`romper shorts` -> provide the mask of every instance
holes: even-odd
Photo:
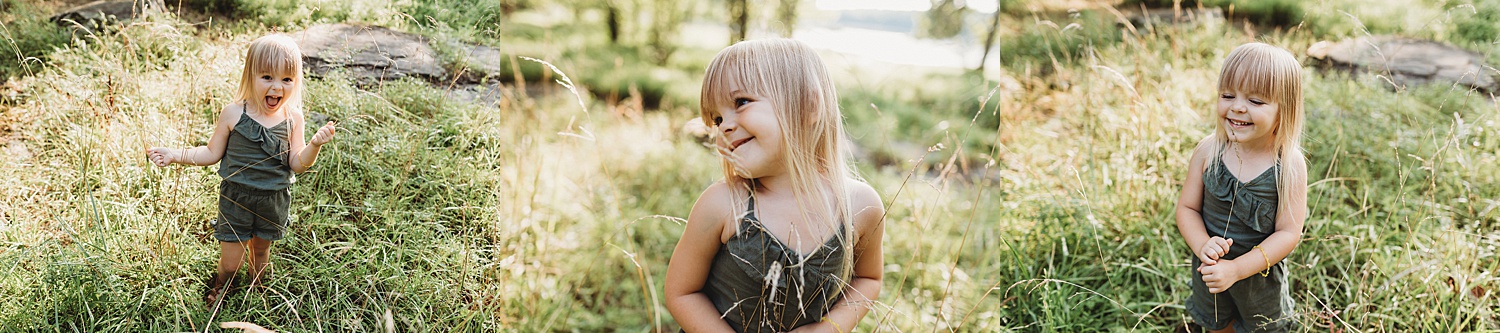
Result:
[[[289,213],[290,193],[289,189],[275,190],[264,190],[252,188],[231,181],[220,181],[219,216],[214,226],[215,232],[214,237],[221,242],[243,242],[255,237],[271,241],[279,240],[284,237],[286,227],[289,221]]]
[[[1211,294],[1197,269],[1202,264],[1197,257],[1193,256],[1191,269],[1192,277],[1192,293],[1186,302],[1186,308],[1195,322],[1209,330],[1220,330],[1229,326],[1232,320],[1236,332],[1288,332],[1300,329],[1289,292],[1286,268],[1284,264],[1279,262],[1272,266],[1268,276],[1263,277],[1258,273],[1237,282],[1227,290],[1216,295]],[[1219,304],[1215,308],[1215,300]]]

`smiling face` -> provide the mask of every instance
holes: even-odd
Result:
[[[1257,94],[1234,91],[1220,92],[1216,110],[1221,124],[1230,141],[1255,146],[1261,146],[1271,144],[1274,139],[1273,133],[1278,125],[1277,120],[1279,109],[1278,103],[1273,100]]]
[[[289,99],[291,92],[296,91],[297,87],[300,83],[295,75],[291,73],[281,73],[263,72],[257,74],[253,82],[253,89],[254,93],[246,98],[257,98],[264,103],[262,105],[267,113],[273,113],[279,110],[285,103]]]
[[[1217,135],[1222,142],[1235,142],[1249,146],[1281,151],[1300,147],[1300,135],[1303,122],[1301,84],[1301,68],[1295,57],[1285,50],[1262,43],[1248,43],[1235,48],[1226,58],[1220,73],[1217,92],[1216,115]]]
[[[812,196],[814,189],[848,177],[842,121],[836,90],[815,51],[803,43],[787,39],[772,39],[740,42],[724,49],[706,67],[700,98],[701,120],[720,136],[717,149],[722,161],[726,182],[734,186],[747,185],[768,190],[789,189],[805,197]]]
[[[246,102],[247,107],[257,112],[276,113],[289,107],[296,108],[301,105],[302,62],[300,49],[292,38],[284,35],[268,35],[252,41],[247,52],[239,89],[236,94],[236,101],[242,100]]]
[[[715,123],[719,138],[716,142],[721,152],[734,167],[736,173],[743,178],[750,179],[783,174],[787,171],[784,160],[784,140],[774,104],[765,97],[748,92],[735,81],[731,80],[727,82],[729,91],[721,100],[729,103],[715,103],[710,112],[710,119]]]

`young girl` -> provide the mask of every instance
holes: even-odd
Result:
[[[269,35],[257,39],[250,44],[239,86],[233,102],[221,110],[212,136],[206,146],[178,149],[152,147],[147,150],[149,160],[159,167],[174,163],[205,166],[221,162],[218,172],[223,179],[220,184],[219,211],[214,237],[219,240],[221,254],[216,279],[203,299],[211,309],[222,296],[227,284],[245,260],[249,262],[252,287],[258,284],[268,266],[270,243],[283,237],[288,218],[292,174],[306,171],[316,160],[321,146],[333,140],[335,129],[332,121],[319,129],[307,145],[303,138],[305,121],[301,107],[303,82],[301,52],[293,39],[284,35]]]
[[[1299,243],[1308,209],[1306,205],[1306,163],[1299,143],[1303,121],[1300,65],[1293,55],[1282,49],[1262,43],[1250,43],[1234,48],[1224,63],[1219,81],[1214,134],[1202,140],[1194,151],[1176,211],[1177,226],[1192,252],[1192,294],[1186,302],[1187,310],[1197,323],[1214,332],[1259,331],[1282,332],[1296,330],[1299,325],[1293,312],[1293,301],[1289,294],[1286,267],[1281,262]]]
[[[785,39],[740,42],[721,51],[708,66],[701,95],[701,117],[715,131],[725,179],[708,187],[699,197],[690,214],[686,228],[670,260],[665,288],[666,305],[684,331],[788,332],[850,332],[880,293],[883,263],[881,245],[884,209],[877,193],[854,173],[846,161],[847,149],[837,95],[828,72],[814,51],[803,43]]]

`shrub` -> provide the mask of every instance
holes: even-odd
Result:
[[[46,14],[32,2],[18,0],[2,0],[0,4],[0,39],[0,49],[4,60],[0,60],[0,81],[5,81],[12,77],[30,75],[40,70],[53,49],[65,45],[71,38],[68,30],[48,20]]]
[[[1454,26],[1450,38],[1455,41],[1483,44],[1495,43],[1500,36],[1500,1],[1483,1],[1473,4],[1473,10],[1451,10]]]

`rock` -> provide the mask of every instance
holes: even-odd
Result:
[[[1489,92],[1500,92],[1500,85],[1497,81],[1495,71],[1485,69],[1493,67],[1484,64],[1484,58],[1477,53],[1435,41],[1386,36],[1374,36],[1342,41],[1332,45],[1325,46],[1316,44],[1309,49],[1309,56],[1323,61],[1337,68],[1388,75],[1398,87],[1431,83],[1448,85],[1457,84]]]
[[[364,26],[345,24],[324,24],[310,27],[304,31],[293,34],[302,50],[304,63],[310,73],[316,76],[326,75],[329,71],[340,68],[345,69],[355,81],[365,83],[411,77],[422,79],[431,82],[441,82],[447,77],[446,72],[440,64],[435,51],[428,43],[428,38],[419,35],[400,32],[377,26]]]
[[[500,77],[504,72],[501,67],[508,55],[492,47],[454,42],[448,44],[450,48],[457,50],[462,53],[463,61],[468,65],[461,80],[468,82],[478,82],[483,79]],[[499,78],[503,80],[510,78]]]
[[[113,1],[96,1],[69,9],[50,17],[51,21],[64,26],[75,26],[73,22],[84,25],[84,27],[89,28],[136,19],[159,11],[161,7],[160,0],[115,0]]]
[[[1323,60],[1327,57],[1329,50],[1333,44],[1327,41],[1319,41],[1309,46],[1307,52],[1306,52],[1308,56],[1319,60]]]

